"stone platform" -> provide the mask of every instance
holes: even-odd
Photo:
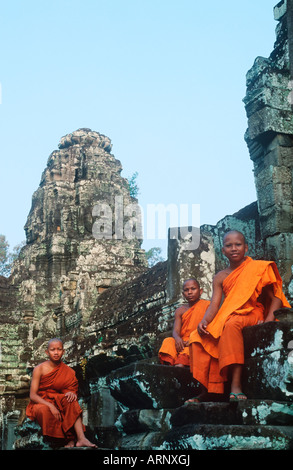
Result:
[[[208,402],[185,404],[186,400],[199,394],[199,384],[193,379],[188,368],[173,367],[159,364],[157,358],[138,361],[112,371],[102,378],[89,378],[91,394],[86,400],[88,421],[87,426],[88,437],[96,442],[99,448],[115,450],[156,450],[161,451],[186,449],[193,450],[261,450],[265,449],[278,450],[293,450],[293,369],[292,346],[293,316],[291,310],[286,309],[279,312],[278,321],[254,326],[244,329],[245,361],[243,380],[243,390],[249,399],[241,402],[229,402],[229,383],[225,394],[210,396]],[[15,449],[48,449],[48,443],[42,439],[40,429],[36,424],[26,421],[18,430],[18,438],[15,443]],[[100,395],[107,390],[107,413]],[[100,413],[104,418],[104,422],[99,422],[97,417]],[[114,417],[106,422],[105,415]]]

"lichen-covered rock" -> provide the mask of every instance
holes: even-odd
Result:
[[[32,206],[25,226],[27,241],[14,265],[10,279],[0,278],[0,319],[2,335],[1,344],[2,354],[0,366],[0,392],[22,394],[28,390],[29,382],[27,367],[31,367],[45,358],[44,352],[48,339],[55,336],[63,336],[72,331],[80,331],[89,318],[101,293],[110,287],[117,286],[136,277],[147,270],[147,263],[144,252],[141,248],[141,239],[122,236],[119,240],[115,231],[115,206],[117,197],[120,206],[126,207],[137,202],[131,196],[127,180],[121,176],[122,165],[111,153],[111,139],[89,129],[80,129],[60,139],[59,148],[50,155],[39,186],[32,198]],[[97,208],[101,204],[107,205],[112,214],[110,238],[98,238],[93,229],[95,223],[100,220]],[[132,218],[122,212],[120,224],[130,224]]]
[[[292,278],[293,241],[292,237],[293,227],[292,211],[293,199],[293,182],[292,178],[293,162],[293,117],[292,108],[293,102],[292,83],[292,36],[293,32],[292,7],[290,2],[283,0],[275,8],[275,18],[278,22],[274,49],[268,58],[258,57],[247,74],[247,90],[244,100],[248,121],[248,127],[245,137],[253,164],[259,211],[261,235],[265,242],[264,258],[278,261],[281,276],[284,280],[286,292],[292,301],[292,293],[288,286]]]
[[[293,402],[293,363],[291,351],[293,338],[293,314],[290,308],[287,313],[281,313],[277,316],[278,321],[274,322],[270,322],[252,327],[245,328],[243,332],[245,348],[245,375],[246,391],[250,397],[257,398],[268,398],[277,400]]]
[[[162,409],[175,408],[183,404],[185,400],[198,394],[198,383],[193,380],[189,370],[187,369],[141,362],[119,369],[108,375],[107,382],[110,388],[112,396],[123,405],[130,409]]]
[[[258,425],[254,426],[232,425],[213,425],[191,424],[178,428],[174,428],[161,438],[161,444],[156,448],[160,450],[292,450],[292,430],[285,428],[287,427],[280,428],[272,426],[262,426]]]

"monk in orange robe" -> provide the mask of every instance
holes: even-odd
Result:
[[[91,443],[84,435],[84,426],[82,423],[82,410],[77,400],[78,382],[76,378],[74,370],[65,364],[61,359],[64,353],[63,344],[60,339],[53,339],[49,341],[46,353],[49,359],[34,368],[30,390],[30,401],[26,409],[26,414],[31,420],[36,421],[41,425],[43,436],[48,436],[49,438],[60,439],[66,443],[65,447],[96,447],[96,445]]]
[[[173,328],[172,337],[165,338],[159,351],[159,359],[161,363],[176,366],[182,367],[190,365],[189,358],[189,337],[191,332],[195,329],[202,318],[210,302],[208,300],[200,299],[200,295],[203,293],[197,280],[193,279],[189,279],[184,282],[182,294],[187,301],[187,303],[177,308],[175,312],[175,318]]]
[[[241,379],[244,360],[243,328],[265,322],[274,321],[274,311],[282,307],[291,308],[282,291],[282,281],[275,263],[271,261],[253,260],[246,255],[248,247],[243,234],[237,231],[230,231],[224,236],[222,251],[230,262],[230,266],[216,274],[213,281],[213,293],[210,305],[196,330],[190,334],[190,367],[192,375],[202,386],[202,392],[199,397],[187,401],[203,401],[208,393],[223,393],[228,371],[231,370],[231,386],[230,401],[238,401],[248,398],[243,394]],[[224,300],[221,306],[223,295]]]

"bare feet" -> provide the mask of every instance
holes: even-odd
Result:
[[[242,392],[237,393],[231,392],[230,393],[230,399],[229,397],[230,402],[233,401],[243,401],[247,400],[247,399],[246,395]]]
[[[64,447],[69,448],[74,447],[75,444],[73,440],[69,441]]]
[[[200,401],[198,397],[193,397],[195,398],[191,398],[185,401],[184,404],[186,404],[199,403]]]
[[[97,448],[97,446],[89,441],[88,439],[84,437],[84,438],[81,439],[76,442],[76,447],[86,447]]]

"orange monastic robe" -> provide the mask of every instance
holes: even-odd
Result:
[[[41,426],[43,435],[55,438],[72,439],[75,435],[72,429],[75,422],[82,413],[82,411],[78,401],[68,402],[65,393],[69,391],[77,393],[78,389],[78,382],[76,378],[74,370],[62,362],[54,369],[54,370],[42,376],[40,380],[38,395],[42,398],[54,404],[60,412],[62,416],[62,421],[58,421],[53,415],[50,410],[46,405],[36,403],[31,400],[27,406],[26,411],[27,416],[32,420],[38,422]]]
[[[207,328],[210,334],[201,338],[196,329],[190,334],[190,366],[193,377],[201,383],[211,393],[224,393],[224,383],[227,379],[227,367],[232,364],[244,364],[244,348],[242,331],[244,327],[255,325],[265,319],[269,307],[268,303],[269,299],[263,299],[261,304],[259,300],[263,288],[269,285],[273,285],[274,295],[280,299],[283,307],[291,307],[286,299],[282,290],[282,281],[275,263],[271,261],[253,260],[247,256],[244,262],[227,276],[223,282],[224,301],[218,312]]]
[[[204,315],[206,310],[210,303],[208,300],[200,299],[193,306],[183,313],[182,318],[181,336],[184,341],[188,341],[191,333],[197,326],[202,319]],[[181,364],[189,366],[189,346],[185,347],[178,355],[175,344],[175,339],[172,337],[168,337],[164,339],[164,340],[159,351],[159,358],[161,363],[166,362],[172,365]]]

